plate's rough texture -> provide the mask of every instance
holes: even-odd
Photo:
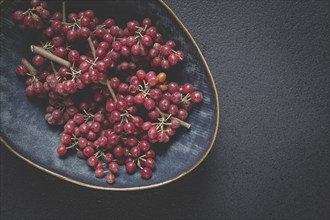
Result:
[[[172,181],[192,170],[203,160],[211,148],[214,141],[218,126],[219,109],[216,91],[212,77],[205,62],[191,37],[165,4],[159,1],[97,1],[97,3],[90,1],[83,1],[67,2],[67,12],[76,12],[86,9],[93,9],[99,18],[113,17],[121,26],[131,19],[141,20],[145,17],[150,17],[163,35],[164,39],[173,39],[186,54],[185,61],[169,71],[173,78],[181,83],[190,83],[204,94],[204,101],[193,110],[187,121],[193,125],[189,130],[182,129],[175,136],[170,144],[155,146],[157,153],[157,167],[150,180],[143,180],[138,172],[133,175],[127,175],[122,166],[120,174],[114,185],[108,185],[104,179],[98,179],[94,177],[94,172],[86,165],[86,161],[78,158],[74,154],[70,154],[66,159],[58,159],[56,152],[56,147],[59,142],[58,134],[62,131],[49,127],[44,120],[45,106],[27,98],[25,94],[25,84],[16,77],[15,70],[22,56],[31,59],[32,55],[29,51],[29,45],[37,43],[32,34],[20,31],[14,24],[11,18],[12,12],[20,8],[27,8],[27,1],[19,1],[5,1],[1,8],[1,56],[0,101],[1,137],[8,147],[21,157],[41,169],[57,176],[78,184],[101,189],[126,190],[147,188],[164,184]],[[51,10],[60,10],[60,2],[52,1],[50,5]]]

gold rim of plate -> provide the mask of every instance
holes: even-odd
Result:
[[[158,183],[149,185],[133,187],[121,188],[111,187],[109,184],[109,187],[98,186],[85,183],[75,180],[52,171],[45,168],[37,164],[26,158],[14,150],[0,134],[0,141],[12,152],[20,158],[27,162],[33,166],[45,172],[72,183],[90,188],[103,190],[120,191],[128,191],[148,189],[158,187],[172,182],[184,176],[194,170],[206,157],[209,153],[215,141],[219,125],[219,120],[220,110],[217,91],[214,80],[211,73],[207,63],[200,49],[190,33],[178,17],[166,3],[162,0],[158,0],[164,8],[170,12],[170,13],[175,19],[183,29],[186,34],[190,39],[197,50],[203,62],[205,67],[206,67],[207,73],[211,81],[216,103],[216,125],[211,143],[209,145],[207,150],[203,156],[198,160],[196,164],[184,172],[174,178]],[[2,3],[4,1],[0,1]]]

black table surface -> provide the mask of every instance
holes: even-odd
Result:
[[[220,126],[216,140],[210,154],[198,168],[185,177],[165,186],[142,191],[116,192],[91,189],[69,183],[38,170],[18,158],[7,149],[1,145],[1,219],[178,219],[329,219],[329,58],[329,1],[255,1],[251,0],[233,1],[189,1],[165,0],[186,26],[200,47],[213,74],[219,95],[220,107]]]

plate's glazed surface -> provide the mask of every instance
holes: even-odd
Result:
[[[154,146],[157,153],[157,166],[150,180],[143,180],[137,171],[134,175],[127,175],[123,166],[115,184],[109,185],[102,179],[95,178],[94,173],[86,164],[85,160],[78,159],[73,153],[65,159],[59,159],[56,154],[56,147],[59,141],[60,130],[49,127],[44,120],[45,107],[40,104],[28,99],[25,95],[25,84],[17,78],[14,70],[22,57],[30,58],[29,45],[35,43],[33,35],[24,33],[18,30],[11,19],[11,13],[20,8],[25,8],[26,1],[14,1],[5,1],[1,6],[1,33],[0,38],[1,44],[0,75],[0,103],[1,141],[18,156],[44,171],[74,183],[93,188],[111,190],[130,190],[150,188],[169,183],[190,172],[205,158],[212,146],[217,132],[219,120],[219,108],[216,90],[211,74],[203,57],[191,36],[171,10],[161,1],[96,1],[76,1],[67,3],[67,12],[74,12],[86,9],[93,9],[99,18],[113,17],[121,26],[131,19],[141,20],[145,17],[150,17],[163,35],[164,39],[173,39],[185,53],[185,60],[168,71],[180,84],[187,83],[193,84],[196,89],[203,91],[204,101],[194,109],[187,120],[192,126],[189,130],[181,129],[167,145]],[[60,11],[61,4],[57,1],[52,1],[49,5]]]

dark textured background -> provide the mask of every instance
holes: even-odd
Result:
[[[19,159],[1,146],[1,219],[93,219],[97,218],[118,219],[122,218],[185,219],[329,219],[329,41],[329,1],[210,1],[166,0],[194,37],[203,52],[213,74],[218,90],[221,110],[220,115],[220,127],[214,147],[204,162],[191,174],[169,185],[144,191],[122,192],[113,192],[93,190],[69,183],[38,170]]]

